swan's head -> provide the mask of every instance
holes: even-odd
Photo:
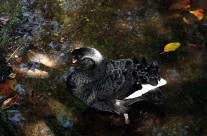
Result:
[[[75,63],[80,60],[85,59],[90,59],[97,65],[102,62],[103,58],[99,51],[95,50],[97,49],[86,47],[81,47],[83,48],[75,49],[72,53],[72,62]]]

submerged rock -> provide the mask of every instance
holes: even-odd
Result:
[[[10,73],[12,72],[12,68],[9,66],[8,66],[5,58],[1,53],[0,56],[0,83],[4,83],[9,77]]]

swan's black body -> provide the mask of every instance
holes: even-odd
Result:
[[[93,52],[96,49],[86,48],[80,48],[82,49],[75,50],[72,54],[75,59],[90,58],[95,62],[94,66],[88,69],[76,71],[70,74],[67,80],[67,83],[69,88],[75,96],[91,107],[104,111],[114,112],[118,114],[122,114],[126,112],[127,106],[133,103],[138,101],[143,100],[143,97],[138,97],[131,99],[125,99],[130,95],[138,90],[142,90],[142,84],[150,84],[156,86],[160,78],[158,74],[158,63],[154,62],[147,66],[145,59],[139,62],[138,60],[134,59],[107,60],[102,59],[93,59],[94,53],[89,53],[93,55],[88,55],[89,52]],[[100,58],[100,53],[95,57],[99,56]]]

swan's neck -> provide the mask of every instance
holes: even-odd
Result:
[[[93,53],[90,54],[83,57],[84,58],[90,59],[95,63],[93,64],[98,65],[103,61],[103,57],[100,53],[100,52],[93,48],[92,47]]]

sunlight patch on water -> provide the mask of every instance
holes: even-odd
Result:
[[[34,136],[38,135],[45,136],[55,136],[51,129],[49,128],[45,122],[41,120],[42,121],[35,122],[27,127],[25,133],[26,131],[27,135]]]
[[[22,74],[26,76],[37,78],[47,78],[49,75],[47,71],[45,71],[37,69],[32,69],[34,70],[29,69],[26,67],[19,67],[21,68],[15,67],[14,70],[18,73]]]
[[[30,51],[29,53],[30,57],[30,61],[40,63],[46,66],[51,67],[56,67],[57,66],[57,62],[56,61],[51,59],[46,55],[45,54],[37,53]]]

